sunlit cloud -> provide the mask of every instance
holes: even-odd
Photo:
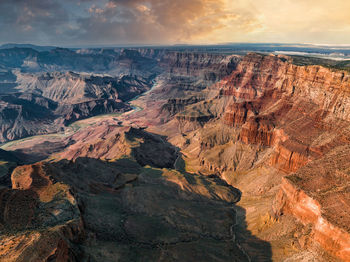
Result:
[[[29,1],[21,0],[0,0],[0,42],[29,42],[41,44],[54,44],[75,45],[83,43],[92,45],[107,44],[156,44],[193,43],[256,42],[285,42],[330,43],[350,43],[350,1],[340,0],[331,1],[327,0],[98,0],[33,0]]]

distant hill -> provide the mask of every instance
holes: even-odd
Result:
[[[8,43],[0,46],[0,49],[4,49],[19,48],[29,48],[33,49],[37,51],[50,51],[56,48],[57,47],[51,46],[40,46],[29,44],[20,44],[12,43]]]

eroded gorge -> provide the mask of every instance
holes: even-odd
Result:
[[[128,50],[87,50],[80,52],[60,49],[43,52],[26,50],[0,50],[0,88],[8,90],[0,94],[0,140],[2,144],[0,152],[0,260],[7,261],[350,261],[350,72],[318,65],[297,65],[291,56],[251,53],[243,55],[193,51],[179,51],[151,48],[135,48]],[[6,56],[17,56],[16,64],[7,64]]]

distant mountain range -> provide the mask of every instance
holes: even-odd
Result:
[[[37,51],[49,51],[56,48],[55,46],[41,46],[30,44],[20,44],[12,43],[8,43],[0,46],[0,49],[4,49],[19,48],[29,48],[33,49]]]
[[[184,51],[189,50],[191,53],[195,50],[209,52],[243,52],[284,52],[288,53],[297,52],[307,54],[323,54],[327,55],[335,53],[350,57],[350,45],[337,45],[315,44],[296,44],[274,43],[222,43],[224,44],[210,45],[189,45],[181,44],[177,45],[143,46],[122,46],[118,45],[114,46],[99,46],[89,47],[85,46],[69,47],[65,47],[65,49],[77,50],[82,49],[86,50],[101,49],[105,50],[118,48],[117,49],[125,48],[132,49],[142,48],[145,49],[147,48],[156,49],[164,49],[178,51]],[[29,44],[6,43],[0,46],[0,49],[23,48],[30,48],[40,52],[45,51],[50,51],[60,47],[56,46],[44,46]]]

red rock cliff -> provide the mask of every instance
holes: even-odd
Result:
[[[276,215],[279,216],[286,214],[291,214],[305,225],[312,224],[312,232],[309,237],[314,241],[316,241],[327,251],[345,261],[350,261],[350,193],[350,187],[349,170],[350,166],[349,155],[350,150],[349,146],[343,146],[334,150],[322,158],[307,165],[296,173],[283,179],[280,191],[276,197],[273,208]]]
[[[286,172],[294,172],[311,160],[318,158],[336,146],[341,145],[341,141],[349,141],[349,134],[340,133],[339,130],[345,127],[350,118],[350,75],[342,71],[336,71],[319,66],[297,66],[279,56],[268,55],[249,54],[243,58],[233,73],[215,85],[212,89],[219,89],[219,99],[224,106],[223,119],[226,124],[240,129],[240,138],[244,143],[275,147],[275,152],[271,158],[270,164]],[[323,137],[326,133],[334,133],[326,139]]]

